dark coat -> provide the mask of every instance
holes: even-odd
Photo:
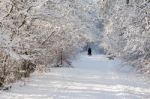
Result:
[[[92,51],[91,48],[88,48],[88,55],[92,55]]]

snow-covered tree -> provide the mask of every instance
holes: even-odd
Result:
[[[149,0],[104,0],[100,0],[100,16],[103,21],[104,27],[105,27],[103,35],[103,42],[102,46],[103,44],[106,50],[107,49],[109,53],[111,53],[121,57],[128,63],[132,64],[132,65],[137,67],[140,71],[147,72],[149,72],[150,62],[149,64],[150,56],[149,46],[150,42],[149,40],[150,34],[150,8],[150,4]]]
[[[76,12],[79,11],[78,7],[85,8],[81,6],[76,0],[6,0],[0,0],[0,54],[2,54],[0,58],[1,80],[0,79],[1,84],[5,82],[9,82],[19,78],[26,74],[26,76],[32,71],[34,70],[35,66],[38,67],[38,65],[43,65],[47,66],[49,64],[57,65],[70,64],[69,58],[70,60],[74,56],[85,43],[88,38],[83,32],[82,30],[85,26],[81,24],[82,22],[78,15],[76,15]]]

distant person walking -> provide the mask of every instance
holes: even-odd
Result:
[[[91,48],[88,48],[88,55],[91,56],[92,55],[92,51]]]

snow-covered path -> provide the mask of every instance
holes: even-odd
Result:
[[[141,77],[127,71],[120,70],[120,65],[118,61],[116,60],[109,60],[103,55],[94,55],[90,57],[86,55],[81,55],[81,57],[75,61],[73,62],[74,68],[53,68],[51,72],[42,74],[35,74],[29,79],[27,81],[25,86],[20,86],[21,84],[20,83],[16,83],[15,85],[10,91],[6,92],[0,92],[0,99],[150,99],[150,85],[148,81],[143,81],[145,80]]]

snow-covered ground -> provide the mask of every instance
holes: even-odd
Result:
[[[42,74],[34,73],[31,78],[27,79],[26,80],[25,86],[23,86],[23,82],[19,82],[15,84],[13,88],[9,91],[4,92],[0,92],[0,99],[150,99],[150,86],[149,82],[144,80],[143,77],[137,75],[137,74],[130,72],[126,69],[125,70],[121,69],[121,67],[118,60],[109,60],[103,55],[94,55],[90,57],[86,55],[82,55],[75,61],[73,61],[73,64],[74,68],[53,68],[50,72]]]

